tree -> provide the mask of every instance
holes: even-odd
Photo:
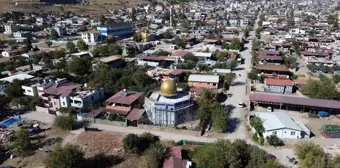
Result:
[[[48,47],[52,47],[51,46],[53,43],[50,41],[45,41],[45,43]]]
[[[54,126],[61,129],[66,130],[72,130],[74,125],[76,124],[76,122],[74,118],[71,117],[73,116],[67,115],[60,115],[62,116],[57,116],[54,121]]]
[[[163,35],[164,38],[167,39],[171,39],[172,37],[172,33],[168,30],[166,30]]]
[[[309,80],[307,83],[301,90],[302,93],[307,95],[311,98],[322,99],[334,99],[338,95],[335,84],[334,83],[331,78],[325,77],[324,78],[320,78],[320,80],[319,81],[315,80]]]
[[[139,153],[138,144],[140,143],[140,139],[139,139],[138,135],[134,134],[128,134],[128,135],[124,137],[123,142],[123,147],[126,152],[133,153]]]
[[[225,83],[229,85],[229,86],[232,85],[232,84],[234,81],[236,77],[236,74],[234,73],[227,73],[226,75],[225,73],[224,79]]]
[[[120,45],[116,43],[111,43],[113,44],[109,44],[108,47],[108,52],[112,55],[121,55],[122,53],[122,49]]]
[[[14,79],[16,80],[12,80],[14,81],[8,85],[5,91],[6,94],[9,99],[12,100],[14,98],[18,98],[23,96],[23,91],[21,87],[25,82],[25,81]]]
[[[270,145],[275,147],[279,146],[283,146],[284,144],[284,142],[275,135],[271,135],[266,137],[268,144],[270,144]]]
[[[252,80],[257,80],[258,78],[258,73],[256,69],[252,69],[248,74],[248,78]]]
[[[77,51],[75,44],[71,41],[68,41],[66,44],[66,46],[67,50],[71,53],[76,53]]]
[[[59,49],[61,50],[56,50],[51,52],[51,54],[52,58],[56,59],[63,58],[66,56],[65,50],[63,49]]]
[[[278,161],[276,160],[270,159],[266,162],[265,167],[266,168],[282,168],[282,167]]]
[[[133,36],[133,41],[137,42],[141,42],[142,40],[142,35],[139,33],[135,33]]]
[[[256,117],[254,117],[250,119],[250,124],[258,133],[262,133],[264,132],[264,128],[262,123],[263,123],[261,119],[262,118]]]
[[[176,45],[181,48],[185,48],[186,46],[186,44],[181,38],[177,37],[174,39],[175,46]]]
[[[58,32],[54,29],[52,29],[50,33],[50,37],[52,40],[56,40],[60,37],[59,36]]]
[[[318,145],[314,144],[313,142],[307,141],[305,142],[303,142],[296,145],[295,149],[295,153],[300,160],[304,160],[307,156],[308,153],[310,153],[310,155],[316,156],[320,156],[324,154],[324,152],[322,148]]]
[[[191,53],[186,54],[183,58],[185,61],[185,62],[189,63],[196,64],[198,61],[197,57],[196,57]]]
[[[140,151],[144,151],[149,148],[150,148],[151,145],[157,142],[159,142],[159,137],[152,134],[148,132],[144,133],[139,136],[139,142],[140,142],[138,146],[139,150]]]
[[[68,144],[63,147],[59,145],[50,153],[49,153],[44,161],[46,167],[51,168],[80,168],[83,166],[84,162],[84,153],[79,147],[72,145]]]
[[[27,155],[30,150],[31,150],[32,146],[31,141],[29,137],[29,133],[28,130],[23,129],[21,130],[20,130],[15,133],[14,140],[12,146],[16,154],[23,156]]]
[[[68,64],[68,69],[70,72],[80,76],[87,74],[88,74],[91,69],[92,64],[91,62],[91,58],[89,57],[80,57],[82,58],[77,57],[73,57],[71,61]]]
[[[92,52],[93,56],[96,57],[102,56],[106,56],[110,55],[109,51],[108,50],[108,45],[97,45]]]
[[[59,70],[62,70],[67,71],[67,62],[65,58],[64,58],[60,60],[56,63],[55,64],[55,68]]]
[[[233,70],[238,66],[238,64],[237,60],[232,60],[229,65],[230,69]]]
[[[78,45],[79,50],[84,51],[88,50],[88,46],[83,39],[79,39],[77,42],[77,47]]]
[[[234,50],[242,50],[244,45],[241,41],[241,40],[237,38],[233,38],[228,46],[229,49]]]
[[[218,51],[217,51],[215,55],[216,55],[216,58],[217,60],[222,62],[223,61],[224,61],[230,57],[230,54],[228,52]]]
[[[145,152],[145,158],[142,164],[142,167],[149,168],[156,168],[163,167],[163,163],[168,156],[166,149],[166,147],[162,145],[162,144],[158,142],[159,143],[152,144],[150,148]]]
[[[163,50],[157,50],[157,51],[152,54],[152,55],[159,56],[167,56],[171,54],[170,52]]]
[[[116,43],[116,41],[117,41],[115,37],[111,36],[109,36],[108,38],[107,36],[106,43],[109,44]]]
[[[297,59],[295,57],[289,56],[287,57],[283,57],[283,58],[285,65],[289,68],[293,68],[291,69],[296,68],[297,68]]]
[[[338,84],[340,81],[340,74],[336,74],[332,76],[332,79],[335,84]]]
[[[3,95],[0,95],[0,119],[1,119],[6,116],[5,109],[6,108],[8,103],[10,103],[10,99],[7,97]]]
[[[214,110],[213,108],[212,117],[212,122],[213,120],[212,125],[213,129],[217,132],[222,132],[226,130],[227,128],[228,115],[227,114],[223,109],[221,106],[215,106]]]

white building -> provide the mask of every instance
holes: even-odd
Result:
[[[16,31],[18,30],[16,29],[18,29],[16,25],[11,24],[7,24],[6,26],[5,24],[5,30],[4,34],[11,34]]]
[[[81,36],[84,41],[85,42],[89,44],[95,44],[100,41],[100,33],[98,31],[94,30],[90,30],[90,31],[83,32],[82,31]]]
[[[23,85],[22,88],[24,92],[23,94],[29,96],[37,96],[41,97],[43,93],[43,90],[48,88],[51,87],[56,84],[61,84],[66,83],[69,81],[65,78],[58,78],[55,80],[49,79],[45,79],[40,83],[32,83],[29,85]]]
[[[261,119],[263,123],[263,126],[265,130],[263,134],[264,138],[271,135],[275,135],[279,138],[296,139],[305,138],[309,138],[310,136],[310,130],[303,124],[294,120],[289,116],[285,113],[281,112],[256,112],[255,115]]]

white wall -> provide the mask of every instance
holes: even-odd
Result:
[[[140,60],[137,60],[137,64],[139,65],[143,65],[143,67],[146,63],[149,67],[150,66],[156,67],[160,64],[157,62],[152,62]]]
[[[275,130],[267,131],[263,134],[265,138],[266,137],[272,135],[274,135],[274,132],[276,132],[277,137],[282,138],[289,138],[296,139],[301,138],[301,131],[294,130],[290,129],[282,129],[278,130]],[[293,136],[292,133],[295,132],[295,133]]]
[[[67,95],[67,97],[60,96],[60,106],[63,107],[69,107],[70,105],[70,99]]]
[[[23,86],[21,87],[24,91],[23,94],[29,96],[33,96],[31,97],[35,96],[38,96],[37,89],[35,86]]]

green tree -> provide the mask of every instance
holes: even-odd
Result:
[[[296,145],[295,149],[295,153],[300,160],[304,160],[309,152],[311,156],[322,156],[324,153],[323,149],[318,145],[314,144],[313,142],[307,141]]]
[[[55,68],[59,70],[62,70],[67,71],[67,62],[65,58],[64,58],[60,60],[55,64]]]
[[[128,135],[124,137],[123,142],[123,147],[126,152],[133,153],[139,153],[139,149],[138,146],[140,142],[140,140],[138,136],[139,135],[133,134],[128,134]]]
[[[66,44],[66,49],[71,53],[76,53],[77,51],[75,44],[71,41],[68,41]]]
[[[234,50],[242,50],[244,45],[241,41],[241,40],[237,38],[233,38],[228,46],[229,49]]]
[[[238,64],[237,60],[232,60],[234,61],[231,61],[229,66],[231,70],[234,70],[238,65]]]
[[[21,87],[25,82],[25,81],[14,79],[16,80],[12,80],[14,81],[8,85],[5,91],[6,94],[9,99],[12,100],[14,98],[18,98],[23,96],[23,91]]]
[[[248,73],[248,78],[252,80],[257,80],[258,78],[258,74],[257,70],[253,69]]]
[[[218,132],[222,132],[226,130],[227,128],[228,120],[228,116],[226,112],[225,112],[221,106],[215,106],[214,110],[213,108],[212,117],[212,126],[214,130],[214,131]]]
[[[133,41],[137,42],[141,42],[142,40],[142,35],[139,33],[135,33],[133,36]]]
[[[66,130],[72,130],[76,123],[75,119],[72,116],[68,115],[60,115],[62,116],[57,116],[54,121],[54,126],[61,129]]]
[[[163,37],[166,39],[171,39],[173,37],[172,33],[168,30],[164,32]]]
[[[96,57],[102,56],[106,56],[110,55],[108,48],[108,45],[97,45],[92,52],[93,56]]]
[[[228,52],[218,51],[215,53],[216,57],[217,60],[222,62],[223,61],[224,61],[230,57],[230,54]]]
[[[191,53],[186,54],[183,58],[185,61],[185,62],[189,63],[196,64],[198,61],[197,57],[196,57]]]
[[[229,85],[229,86],[232,85],[236,77],[236,74],[234,73],[227,73],[226,75],[225,73],[224,79],[225,83]]]
[[[30,150],[32,149],[32,145],[31,140],[29,137],[29,133],[28,130],[23,129],[21,130],[20,130],[15,133],[14,140],[12,144],[13,150],[14,148],[15,153],[21,156],[23,156],[27,155]]]
[[[307,83],[301,90],[302,93],[307,95],[311,98],[322,99],[334,99],[338,95],[335,84],[334,83],[331,78],[325,77],[324,78],[320,78],[320,80],[319,81],[315,80],[309,80]]]
[[[262,133],[264,132],[264,128],[262,123],[263,123],[261,119],[262,118],[256,117],[252,117],[250,120],[250,124],[258,133]]]
[[[279,139],[276,135],[271,135],[266,137],[268,144],[275,147],[279,146],[283,146],[284,144],[283,140]]]
[[[182,38],[176,37],[174,40],[174,44],[181,48],[185,48],[186,46],[186,42],[185,44],[184,40],[180,39]]]
[[[166,147],[162,145],[162,144],[158,142],[159,143],[152,144],[150,148],[146,151],[144,157],[145,155],[144,164],[143,162],[143,167],[148,168],[156,168],[163,167],[163,163],[168,156],[166,149]]]
[[[8,104],[8,102],[9,104],[11,100],[7,97],[3,95],[0,95],[0,117],[1,119],[7,115],[6,111],[5,110]]]
[[[80,57],[82,58],[77,57],[73,57],[71,61],[68,64],[68,69],[70,72],[80,76],[87,74],[90,72],[92,64],[91,62],[91,58],[89,57]]]
[[[79,50],[84,51],[88,50],[88,46],[85,42],[84,40],[80,39],[77,41],[77,45],[79,49]]]
[[[295,57],[289,56],[287,57],[283,57],[285,65],[289,68],[296,68],[297,66],[297,59]]]
[[[59,36],[58,32],[54,29],[52,29],[50,33],[50,37],[52,40],[56,40],[60,37]]]
[[[66,56],[66,53],[64,49],[59,49],[61,50],[56,50],[51,52],[51,54],[52,58],[56,59],[63,58]]]
[[[340,74],[336,74],[332,76],[332,79],[335,84],[338,84],[340,81]]]
[[[108,47],[108,52],[112,55],[121,55],[123,50],[122,49],[120,45],[116,43],[111,43],[113,44],[109,44]]]
[[[170,52],[163,50],[157,50],[157,51],[152,54],[152,55],[157,56],[167,56],[171,54]]]
[[[85,159],[84,156],[84,152],[77,146],[76,146],[68,144],[63,147],[59,145],[50,153],[49,153],[44,161],[46,167],[51,168],[81,168],[84,164]]]
[[[265,167],[266,168],[282,168],[282,164],[281,166],[280,163],[276,160],[270,159],[266,162]]]

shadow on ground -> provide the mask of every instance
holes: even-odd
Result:
[[[245,85],[245,82],[236,82],[231,86],[240,86]]]
[[[237,128],[240,124],[240,122],[241,122],[239,118],[230,118],[228,121],[228,129],[226,131],[227,133],[231,133],[235,132]]]

